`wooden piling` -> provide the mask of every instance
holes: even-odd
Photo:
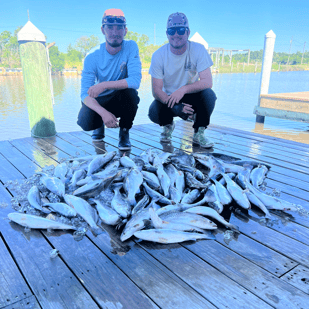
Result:
[[[18,38],[23,74],[24,85],[26,94],[27,105],[30,124],[31,134],[34,137],[50,137],[56,134],[54,119],[52,100],[51,83],[48,66],[47,57],[47,50],[45,44],[46,42],[45,35],[29,21],[18,33]]]

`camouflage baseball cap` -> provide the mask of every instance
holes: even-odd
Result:
[[[185,27],[189,28],[189,25],[188,20],[185,14],[177,12],[172,14],[168,17],[167,26],[167,28],[176,27]]]
[[[104,13],[102,21],[102,25],[110,24],[111,25],[126,25],[126,19],[122,10],[120,9],[107,9]]]

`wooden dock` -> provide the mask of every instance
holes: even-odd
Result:
[[[223,227],[218,230],[215,241],[201,241],[170,245],[161,245],[132,239],[123,243],[119,239],[120,232],[111,227],[103,226],[106,232],[95,238],[90,232],[79,242],[75,241],[70,233],[61,231],[49,233],[43,230],[27,232],[21,227],[7,219],[7,214],[12,211],[10,204],[11,198],[17,193],[8,189],[3,185],[10,180],[23,180],[48,165],[55,165],[64,158],[100,153],[117,149],[118,133],[117,129],[106,129],[105,143],[94,146],[89,133],[83,132],[59,133],[56,137],[43,139],[27,138],[0,142],[0,288],[0,308],[83,308],[131,308],[260,308],[309,308],[309,218],[293,212],[288,215],[276,212],[271,223],[267,224],[255,209],[249,211],[249,216],[232,214],[230,222],[239,226],[241,232],[236,239],[225,240]],[[301,205],[309,211],[309,145],[213,125],[206,132],[215,143],[214,152],[242,159],[258,160],[272,166],[267,178],[267,191],[281,189],[281,198]],[[153,124],[134,126],[130,132],[132,146],[131,157],[136,155],[149,147],[163,148],[159,141],[160,128]],[[165,147],[165,152],[180,148],[188,152],[200,150],[192,148],[193,131],[190,123],[179,121],[174,132],[172,145]],[[55,247],[61,254],[52,260],[49,253]]]

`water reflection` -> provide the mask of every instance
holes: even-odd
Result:
[[[260,73],[215,74],[213,75],[213,88],[218,98],[210,123],[219,125],[286,139],[309,144],[309,124],[267,117],[264,126],[256,125],[253,110],[258,98],[260,83]],[[0,76],[0,121],[1,125],[0,140],[14,139],[31,136],[23,80],[22,76]],[[80,127],[76,124],[78,112],[81,106],[80,97],[80,76],[53,76],[54,97],[55,101],[54,110],[55,121],[58,132],[64,132],[81,131]],[[302,71],[298,72],[275,72],[271,74],[269,93],[295,92],[308,91],[309,79],[309,71]],[[151,76],[143,72],[141,85],[138,91],[141,99],[134,125],[150,123],[148,116],[148,109],[153,99],[151,91]],[[182,148],[187,150],[193,147],[185,140],[182,144]]]

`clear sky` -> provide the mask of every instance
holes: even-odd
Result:
[[[147,35],[152,43],[162,44],[166,39],[166,24],[169,14],[176,12],[183,12],[188,16],[192,36],[196,31],[207,41],[210,47],[219,47],[227,49],[245,49],[258,50],[263,49],[265,34],[272,29],[276,35],[275,52],[289,52],[290,42],[293,37],[291,52],[302,51],[306,41],[306,50],[309,50],[309,0],[264,0],[252,1],[248,0],[220,1],[192,0],[157,0],[151,1],[143,0],[93,1],[65,0],[12,0],[8,1],[2,0],[0,10],[0,33],[5,30],[13,31],[19,26],[25,25],[28,19],[27,10],[29,9],[31,22],[45,34],[48,42],[55,42],[61,52],[66,52],[69,44],[74,45],[77,39],[82,36],[97,35],[103,43],[104,38],[100,30],[102,17],[105,10],[111,8],[119,8],[123,10],[127,19],[128,30]]]

